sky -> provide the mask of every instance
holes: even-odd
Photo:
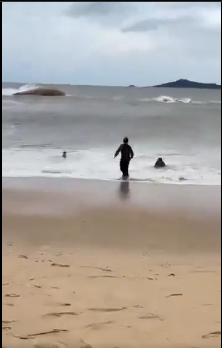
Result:
[[[148,86],[176,80],[182,78],[195,81],[221,83],[221,2],[215,2],[125,2],[26,2],[2,2],[2,81],[9,82],[41,83],[124,86],[129,85]]]

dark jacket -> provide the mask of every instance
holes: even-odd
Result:
[[[134,153],[130,145],[124,143],[120,145],[116,152],[114,157],[118,156],[119,153],[121,153],[121,160],[124,161],[129,161],[134,157]]]

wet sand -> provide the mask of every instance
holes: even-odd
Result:
[[[179,187],[163,185],[147,185],[130,183],[130,187],[121,187],[121,183],[91,182],[76,180],[40,180],[36,179],[20,180],[3,180],[3,264],[2,291],[3,313],[2,322],[3,346],[9,348],[19,347],[126,348],[156,348],[173,347],[190,348],[199,347],[219,348],[221,344],[221,246],[220,188],[213,187]]]

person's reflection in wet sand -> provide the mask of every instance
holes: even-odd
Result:
[[[129,181],[122,181],[120,182],[119,191],[119,195],[122,200],[126,200],[129,199],[130,195],[130,185]]]

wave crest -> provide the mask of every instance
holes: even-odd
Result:
[[[170,96],[161,96],[153,99],[155,99],[155,100],[159,102],[172,103],[179,102],[187,104],[192,102],[192,99],[190,98],[181,98],[181,99],[169,97]]]
[[[46,96],[65,96],[65,94],[64,92],[54,88],[42,86],[42,85],[31,84],[27,84],[17,89],[9,88],[4,88],[2,91],[2,95],[7,96],[22,96],[27,95]]]

